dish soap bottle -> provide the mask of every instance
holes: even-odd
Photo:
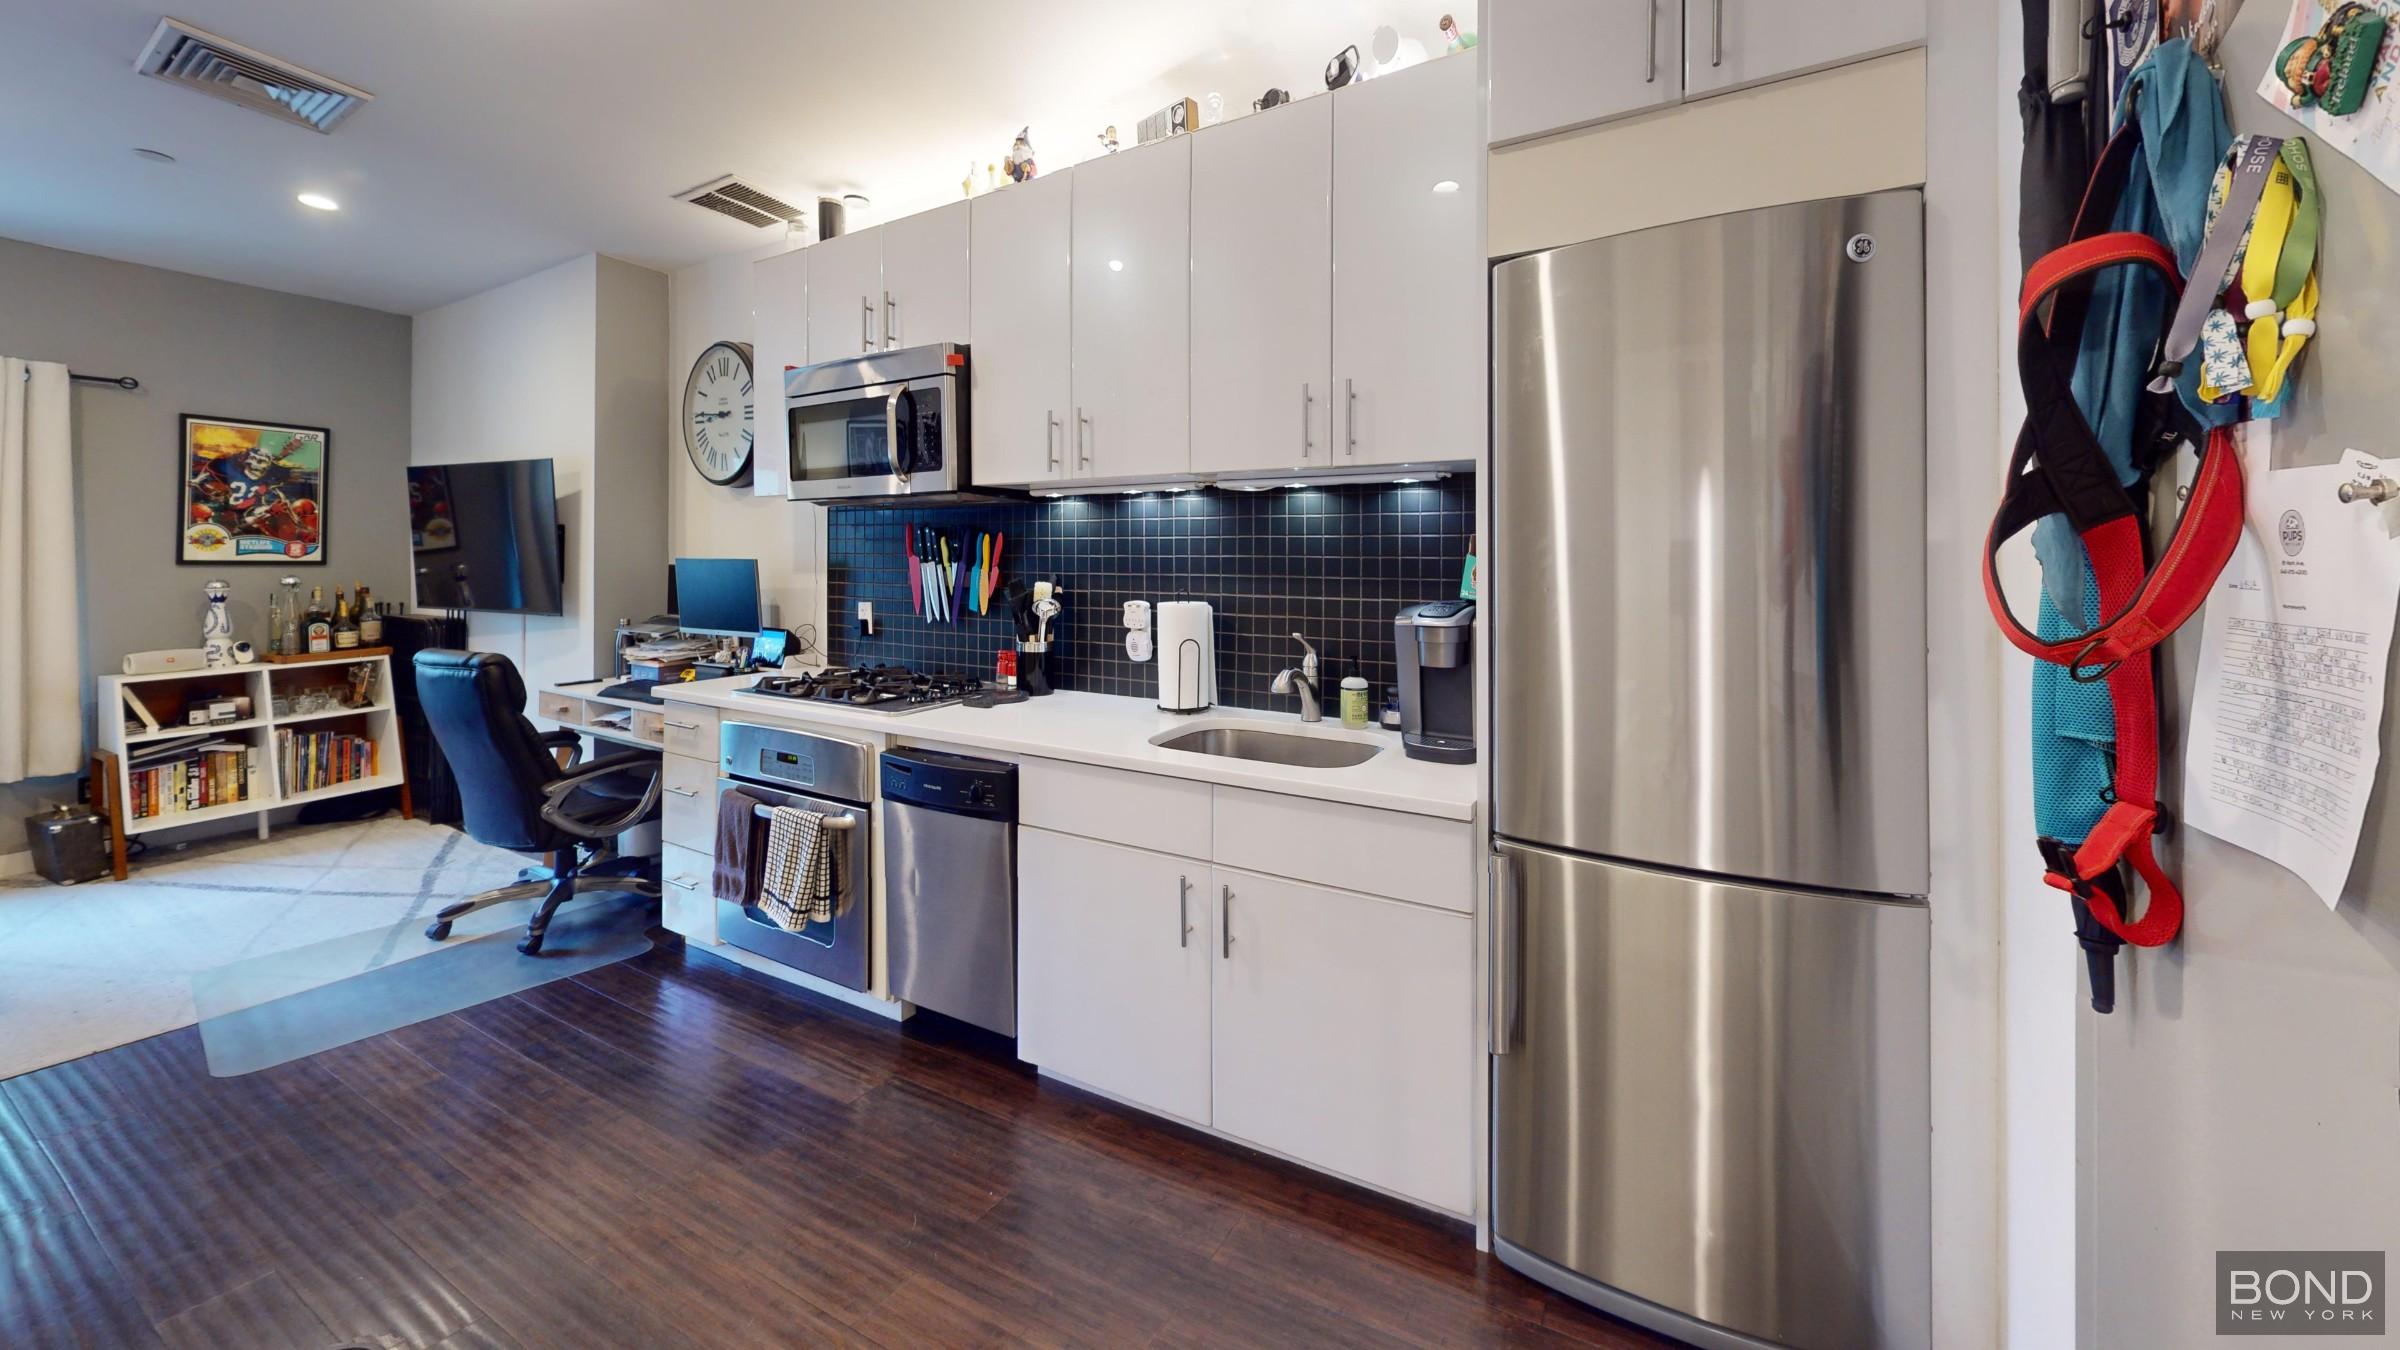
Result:
[[[1357,730],[1367,728],[1369,721],[1369,683],[1362,677],[1354,674],[1344,678],[1340,685],[1341,724],[1347,729]]]

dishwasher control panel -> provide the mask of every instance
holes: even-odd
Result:
[[[1015,765],[912,747],[888,749],[881,758],[880,792],[885,802],[916,805],[950,813],[1014,822],[1017,814],[1017,771]]]

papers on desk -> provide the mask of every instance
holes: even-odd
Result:
[[[2379,729],[2385,707],[2387,658],[2400,596],[2400,543],[2392,540],[2390,509],[2337,499],[2343,482],[2371,480],[2385,471],[2381,462],[2351,449],[2337,465],[2269,471],[2269,422],[2251,422],[2242,429],[2248,529],[2207,601],[2183,788],[2184,819],[2195,827],[2273,860],[2300,876],[2329,908],[2339,903],[2379,763]]]

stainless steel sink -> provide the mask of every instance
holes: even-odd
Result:
[[[1356,766],[1377,755],[1381,746],[1355,741],[1291,734],[1257,728],[1216,726],[1183,731],[1154,741],[1160,748],[1301,767],[1332,768]]]

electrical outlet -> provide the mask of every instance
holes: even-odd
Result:
[[[871,602],[859,601],[856,607],[856,617],[860,635],[870,637],[874,635],[873,607]]]

